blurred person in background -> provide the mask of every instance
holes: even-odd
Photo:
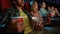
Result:
[[[43,17],[47,17],[48,12],[47,11],[45,8],[46,8],[46,3],[45,2],[41,2],[41,4],[40,11],[39,11],[42,16]]]
[[[51,7],[49,5],[47,9],[49,10],[47,10],[48,12],[47,21],[46,25],[50,24],[51,22],[51,13],[50,15]]]
[[[48,8],[48,13],[50,13],[51,9],[51,7],[49,5],[48,7],[47,10]]]
[[[51,8],[51,13],[50,11],[51,17],[53,17],[55,16],[55,11],[53,5]]]
[[[57,16],[60,16],[60,14],[57,8],[54,8],[55,11]]]
[[[48,6],[47,10],[48,8],[48,23],[47,24],[51,23],[52,18],[51,17],[59,16],[59,12],[57,8],[55,8],[52,6],[53,7]]]
[[[41,6],[39,12],[43,18],[44,23],[47,23],[48,11],[44,8],[46,8],[46,3],[45,2],[41,2]]]
[[[51,13],[51,7],[49,5],[47,9],[48,11],[48,17],[51,17],[50,11]]]
[[[59,16],[59,12],[57,8],[54,8],[52,5],[51,9],[51,13],[50,11],[51,17],[55,17],[56,15]]]

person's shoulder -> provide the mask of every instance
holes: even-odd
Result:
[[[41,9],[40,7],[40,11],[43,11],[42,7]]]

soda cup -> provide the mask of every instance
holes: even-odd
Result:
[[[21,17],[19,17],[18,20],[19,23],[23,23],[23,18]]]
[[[22,32],[24,29],[23,18],[24,17],[22,17],[17,13],[13,13],[11,17],[12,21],[11,19],[12,24],[14,27],[15,28],[16,28],[18,32]]]
[[[18,32],[20,32],[24,30],[23,19],[22,17],[18,17],[17,20],[18,21],[17,24]]]
[[[14,20],[15,18],[17,22],[22,23],[23,23],[23,18],[21,17],[13,17]]]

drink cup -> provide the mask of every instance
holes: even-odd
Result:
[[[14,19],[19,23],[23,23],[23,18],[21,17],[12,17],[12,19]]]

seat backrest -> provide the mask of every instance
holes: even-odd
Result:
[[[10,0],[1,0],[1,7],[3,12],[6,8],[11,7],[11,4]]]

